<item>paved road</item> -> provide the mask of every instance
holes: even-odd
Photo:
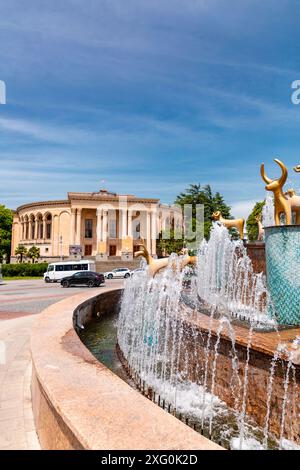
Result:
[[[30,281],[9,281],[4,285],[0,285],[0,449],[39,449],[40,447],[34,425],[32,409],[30,388],[31,374],[30,339],[31,328],[37,314],[51,304],[89,288],[81,287],[62,289],[59,284],[45,284],[42,280]],[[114,284],[114,280],[105,282],[107,285]],[[94,288],[95,292],[101,292],[101,287]]]

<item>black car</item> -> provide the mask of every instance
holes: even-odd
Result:
[[[62,287],[66,288],[75,285],[86,285],[89,287],[99,287],[100,285],[105,283],[105,279],[103,274],[89,271],[83,271],[75,273],[71,276],[66,277],[61,280],[61,283]]]

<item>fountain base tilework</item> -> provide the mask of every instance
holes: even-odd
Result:
[[[300,225],[292,225],[290,226],[274,226],[265,228],[265,241],[267,280],[268,287],[274,307],[276,318],[279,324],[290,325],[300,325]]]

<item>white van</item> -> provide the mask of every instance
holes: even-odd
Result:
[[[54,263],[50,263],[47,268],[47,270],[44,274],[44,281],[48,283],[51,282],[55,282],[59,281],[63,278],[74,274],[79,271],[91,271],[96,272],[96,267],[95,262],[91,260],[83,260],[79,261],[68,261],[64,262],[64,261]]]

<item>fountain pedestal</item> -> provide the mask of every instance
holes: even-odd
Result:
[[[266,262],[267,282],[276,317],[279,324],[292,325],[300,325],[300,225],[290,225],[288,226],[279,226],[265,227],[265,242]]]

